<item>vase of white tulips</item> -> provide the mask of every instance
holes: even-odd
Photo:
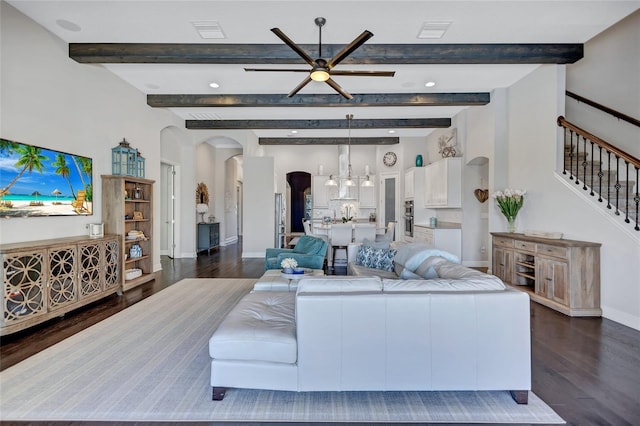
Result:
[[[507,231],[513,234],[516,230],[516,225],[515,223],[518,212],[522,207],[526,191],[515,189],[506,189],[503,191],[498,191],[492,195],[496,199],[496,203],[507,220]]]

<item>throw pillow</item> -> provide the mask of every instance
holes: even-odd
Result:
[[[359,249],[357,257],[356,263],[363,266],[388,271],[393,271],[393,258],[398,250],[392,249],[377,249],[367,246],[362,245]]]
[[[425,279],[429,279],[438,278],[439,276],[435,268],[436,265],[447,261],[443,257],[437,256],[430,256],[421,263],[416,270],[415,273],[419,276]]]

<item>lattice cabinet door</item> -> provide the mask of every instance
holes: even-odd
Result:
[[[45,294],[46,274],[45,250],[37,250],[39,251],[19,252],[3,255],[3,267],[2,271],[3,279],[2,307],[3,311],[2,324],[7,325],[27,320],[46,313],[47,309]]]
[[[104,241],[104,251],[105,255],[104,262],[104,289],[116,288],[120,286],[121,282],[120,248],[119,240],[115,238],[113,239]]]
[[[103,279],[102,268],[104,248],[101,240],[94,242],[82,244],[78,245],[79,255],[79,271],[78,275],[79,279],[78,286],[80,300],[81,299],[100,293],[103,288]]]
[[[68,246],[59,246],[53,247],[48,250],[48,269],[49,273],[47,285],[48,305],[49,311],[53,311],[78,301],[76,273],[77,245],[70,245]]]

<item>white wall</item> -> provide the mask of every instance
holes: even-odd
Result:
[[[640,9],[586,43],[584,58],[574,64],[567,65],[567,90],[640,120],[640,55]],[[572,99],[567,99],[566,118],[580,127],[626,151],[640,159],[640,131],[638,127]]]
[[[243,161],[243,181],[244,185],[243,204],[243,257],[264,257],[266,247],[274,247],[275,213],[275,187],[273,178],[274,174],[274,157],[250,157],[245,155]]]
[[[100,175],[111,173],[111,149],[124,137],[146,157],[146,177],[157,181],[153,194],[159,194],[160,160],[160,133],[163,128],[174,125],[183,127],[183,122],[167,111],[152,109],[146,106],[145,95],[128,85],[101,66],[80,64],[68,58],[67,45],[4,2],[1,2],[1,66],[0,134],[4,138],[93,158],[94,215],[85,217],[52,217],[0,219],[0,243],[36,240],[86,234],[85,224],[101,221],[102,212]],[[159,269],[159,238],[154,243],[154,268]],[[154,217],[160,217],[160,203],[154,205]],[[154,222],[154,235],[159,233],[159,220]]]

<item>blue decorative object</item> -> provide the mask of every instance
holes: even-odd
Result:
[[[115,175],[137,176],[138,167],[137,160],[137,150],[130,147],[130,144],[123,137],[123,141],[120,142],[118,146],[112,148],[112,174]]]
[[[142,249],[140,245],[136,243],[134,243],[130,248],[130,252],[129,254],[130,258],[137,258],[142,257]]]
[[[145,161],[144,157],[142,157],[139,151],[137,151],[136,160],[136,169],[137,177],[142,178],[146,177],[145,176]]]
[[[416,157],[416,167],[422,167],[423,165],[423,158],[421,154],[418,154]]]

